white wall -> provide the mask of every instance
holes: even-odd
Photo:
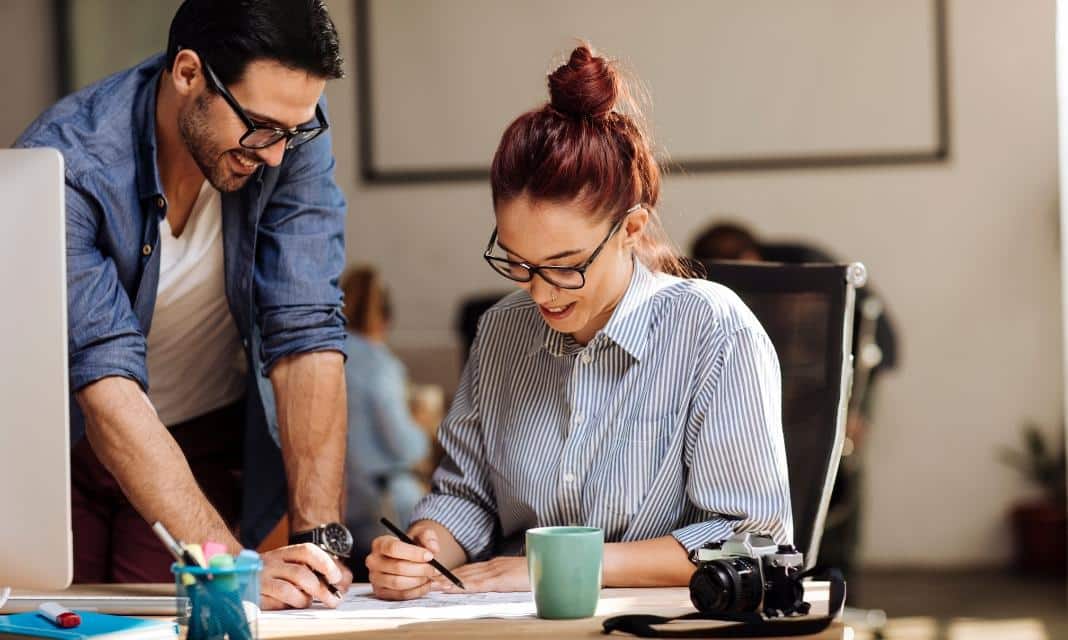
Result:
[[[670,234],[684,245],[714,212],[748,217],[760,233],[818,239],[844,258],[864,260],[891,306],[903,343],[903,369],[884,380],[878,427],[872,437],[864,554],[869,564],[958,565],[1004,561],[1008,556],[1004,512],[1028,487],[995,460],[997,445],[1016,442],[1019,422],[1030,416],[1044,422],[1052,432],[1062,413],[1060,277],[1058,263],[1057,178],[1053,0],[1007,3],[992,0],[950,0],[948,13],[953,159],[945,164],[907,167],[700,175],[668,178],[662,208]],[[455,380],[453,319],[461,296],[501,286],[478,257],[493,223],[487,184],[369,187],[358,181],[353,13],[349,0],[329,2],[345,45],[351,78],[328,85],[339,180],[350,200],[349,257],[379,265],[393,288],[398,326],[395,339],[420,379]],[[8,89],[0,111],[0,140],[11,140],[51,99],[54,48],[48,3],[31,0],[0,1],[0,79]],[[515,29],[508,23],[485,28]]]
[[[1052,427],[1061,414],[1061,384],[1053,24],[1053,0],[1018,3],[972,0],[949,2],[948,29],[953,160],[945,164],[882,168],[695,175],[667,179],[661,208],[670,234],[682,245],[717,211],[749,219],[760,233],[817,239],[844,258],[865,261],[893,311],[903,346],[903,369],[885,378],[877,428],[871,438],[863,556],[870,565],[999,563],[1008,557],[1005,509],[1028,488],[996,460],[996,446],[1016,442],[1019,422],[1031,416]],[[478,257],[492,225],[488,184],[371,187],[358,182],[356,121],[344,116],[355,112],[354,18],[350,2],[336,0],[330,4],[348,54],[350,79],[329,84],[340,180],[350,200],[349,256],[378,265],[393,288],[398,326],[394,342],[406,352],[429,346],[446,355],[454,340],[452,322],[461,296],[501,285]],[[418,378],[451,378],[447,360],[431,369],[423,359],[415,365]],[[515,24],[485,24],[484,29],[515,29]],[[434,109],[433,97],[412,96]],[[546,63],[559,52],[546,50]]]

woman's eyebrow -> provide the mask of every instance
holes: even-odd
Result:
[[[551,256],[549,256],[544,260],[548,261],[560,259],[568,257],[582,253],[582,250],[567,250],[569,251],[560,252]],[[524,261],[527,259],[521,256],[516,252],[510,249],[501,242],[498,237],[497,244],[507,252],[514,255]]]

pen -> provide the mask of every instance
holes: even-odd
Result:
[[[38,614],[46,618],[58,627],[65,629],[73,628],[79,626],[81,622],[80,616],[76,613],[55,602],[48,602],[40,604]]]
[[[428,563],[453,583],[460,588],[466,590],[466,588],[463,583],[437,560],[432,558]],[[379,521],[403,542],[409,544],[418,546],[413,540],[386,518],[384,517]]]
[[[342,595],[336,588],[333,584],[330,583],[322,573],[314,569],[311,569],[312,571],[317,577],[337,599],[342,599]]]

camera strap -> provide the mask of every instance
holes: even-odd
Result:
[[[603,623],[603,633],[608,634],[617,631],[645,638],[653,637],[666,638],[737,638],[782,637],[817,634],[825,630],[840,614],[845,602],[846,584],[842,573],[837,569],[826,569],[814,568],[798,575],[797,579],[811,578],[829,581],[830,587],[827,616],[790,616],[778,618],[767,618],[759,613],[725,614],[719,615],[696,612],[672,618],[654,615],[630,614],[607,618]],[[687,625],[686,629],[654,628],[677,621],[689,621],[693,620],[713,620],[735,622],[736,624],[697,628]]]

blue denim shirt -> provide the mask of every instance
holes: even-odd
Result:
[[[168,212],[156,158],[156,89],[165,61],[161,54],[68,96],[47,110],[16,140],[15,147],[54,147],[65,159],[70,386],[72,393],[101,378],[119,375],[136,381],[147,391],[146,338],[151,327],[160,271],[159,223]],[[334,163],[329,132],[289,152],[279,167],[262,166],[241,191],[222,194],[225,288],[229,306],[249,358],[248,421],[245,432],[245,485],[241,531],[243,543],[251,547],[269,532],[286,507],[285,475],[278,446],[272,392],[266,376],[277,361],[295,353],[328,350],[343,351],[346,337],[337,282],[345,260],[343,238],[346,201],[333,179]],[[71,439],[74,443],[84,435],[84,418],[71,396]]]

